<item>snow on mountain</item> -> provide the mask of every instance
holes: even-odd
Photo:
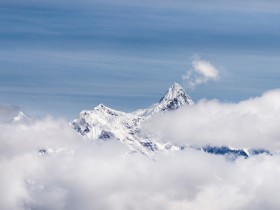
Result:
[[[30,121],[30,119],[21,111],[15,112],[17,111],[12,111],[12,112],[1,115],[0,113],[0,125],[4,125],[13,123],[20,124],[25,123],[29,123]]]
[[[191,149],[199,150],[210,154],[221,155],[225,156],[227,159],[234,160],[239,157],[247,158],[253,155],[264,154],[262,153],[271,155],[270,151],[262,149],[238,149],[227,146],[205,146],[183,145],[179,146],[161,141],[154,133],[147,133],[141,128],[141,124],[155,114],[162,113],[169,111],[173,111],[187,105],[193,105],[194,103],[191,98],[178,83],[174,83],[168,90],[159,102],[146,109],[142,109],[129,113],[119,111],[109,108],[102,104],[99,105],[92,110],[85,110],[81,112],[79,118],[72,121],[70,124],[75,130],[87,139],[98,140],[103,140],[116,139],[129,146],[132,152],[140,152],[150,157],[154,157],[157,152],[164,152]],[[23,118],[20,114],[18,118]]]
[[[19,111],[19,113],[13,118],[12,122],[17,123],[26,123],[30,121],[30,120],[23,112]]]
[[[187,94],[180,84],[176,83],[174,83],[168,90],[165,95],[163,96],[159,102],[146,109],[141,109],[131,113],[132,114],[140,116],[150,116],[157,113],[162,112],[175,110],[185,105],[193,105],[194,103],[190,96]]]
[[[169,89],[165,95],[160,101],[149,108],[140,110],[130,113],[126,113],[109,108],[102,104],[99,105],[92,110],[84,111],[81,112],[79,118],[74,120],[70,123],[74,129],[82,135],[89,139],[101,139],[105,140],[110,139],[116,139],[128,145],[132,151],[138,151],[152,157],[156,151],[160,151],[179,150],[179,147],[169,143],[165,143],[152,134],[148,134],[141,129],[141,123],[153,115],[162,112],[175,110],[185,105],[191,105],[194,103],[179,84],[174,83]]]

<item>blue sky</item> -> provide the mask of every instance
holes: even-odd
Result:
[[[197,101],[201,98],[216,98],[222,101],[237,101],[256,96],[269,89],[279,88],[280,74],[280,4],[276,1],[261,1],[255,0],[230,2],[218,0],[202,1],[151,1],[93,1],[84,0],[78,1],[36,1],[30,0],[14,1],[1,0],[0,8],[0,105],[20,106],[23,111],[32,116],[42,116],[50,114],[71,119],[77,116],[81,109],[89,109],[101,103],[116,109],[128,111],[149,106],[159,100],[169,86],[175,81],[184,84],[182,77],[191,66],[192,58],[197,56],[210,62],[221,70],[220,81],[204,83],[188,93]]]

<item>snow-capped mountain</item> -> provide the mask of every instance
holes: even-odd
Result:
[[[104,140],[114,138],[128,145],[132,151],[138,151],[152,157],[156,151],[160,151],[179,150],[179,147],[169,143],[165,143],[152,134],[148,134],[141,129],[141,124],[150,117],[155,114],[175,110],[186,105],[191,105],[194,103],[191,98],[178,83],[174,83],[159,102],[146,109],[142,109],[131,113],[126,113],[109,108],[102,104],[99,105],[92,110],[84,111],[81,112],[79,118],[74,120],[70,123],[77,132],[89,139],[102,139]]]
[[[21,111],[19,111],[17,115],[17,116],[14,117],[12,121],[12,122],[17,123],[26,123],[30,121],[30,119]]]
[[[5,115],[0,116],[0,125],[11,124],[23,124],[28,123],[32,120],[26,116],[22,111],[19,111],[17,112],[14,111]]]
[[[160,99],[159,103],[157,103],[146,109],[141,109],[131,113],[138,116],[150,116],[157,113],[162,112],[175,110],[185,105],[193,105],[194,103],[190,96],[187,94],[180,84],[176,83],[174,83],[168,90],[164,96]]]
[[[101,104],[97,106],[92,110],[85,110],[81,112],[79,118],[72,121],[70,124],[76,131],[87,139],[98,140],[103,140],[116,139],[129,146],[132,152],[140,152],[152,158],[157,152],[164,152],[180,150],[193,149],[216,155],[223,155],[227,158],[233,160],[241,156],[245,158],[263,153],[271,155],[271,154],[268,150],[260,149],[243,149],[233,148],[229,146],[213,146],[175,145],[171,143],[161,141],[153,132],[148,133],[141,128],[142,123],[157,114],[176,110],[184,106],[189,106],[194,104],[192,99],[178,83],[174,83],[168,90],[165,95],[161,98],[159,102],[146,109],[142,109],[129,113],[118,111],[105,106],[106,105]]]

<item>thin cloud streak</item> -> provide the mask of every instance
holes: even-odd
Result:
[[[110,106],[127,111],[132,111],[136,109],[146,107],[158,100],[171,83],[180,81],[185,69],[186,59],[196,53],[208,59],[214,64],[225,66],[230,70],[226,83],[209,83],[196,88],[192,95],[197,100],[202,97],[217,98],[224,100],[236,100],[259,94],[261,91],[276,87],[277,82],[273,81],[280,74],[276,67],[280,65],[278,60],[272,64],[268,55],[277,55],[280,47],[278,24],[279,14],[275,13],[244,12],[222,8],[225,3],[218,1],[183,2],[157,1],[148,2],[133,1],[107,2],[93,1],[76,1],[76,5],[71,1],[32,1],[24,0],[20,2],[3,0],[0,4],[0,25],[0,43],[2,47],[0,67],[1,99],[4,103],[18,104],[26,109],[32,107],[31,112],[36,109],[36,113],[40,112],[51,112],[56,115],[65,116],[70,120],[82,109],[104,103]],[[246,56],[260,54],[258,61],[246,60]],[[211,5],[220,5],[219,11],[211,9]],[[263,76],[265,68],[265,75],[273,75],[273,79]],[[132,96],[134,97],[128,101],[122,98]],[[220,55],[226,55],[229,59],[225,59]],[[253,72],[254,78],[247,76]],[[250,6],[238,7],[239,8],[252,8]],[[171,3],[178,6],[171,8]],[[34,94],[34,90],[42,94]],[[109,100],[110,95],[115,98]],[[146,94],[153,97],[144,97]],[[229,93],[232,89],[235,93]],[[248,87],[252,88],[249,92]]]
[[[71,0],[63,0],[59,2],[52,0],[46,0],[48,1],[40,0],[22,0],[19,5],[19,2],[15,0],[2,0],[0,4],[5,5],[13,5],[38,6],[57,6],[66,8],[77,6],[81,8],[90,8],[96,6],[96,4],[110,5],[114,5],[139,6],[150,8],[160,7],[165,8],[175,8],[180,9],[185,8],[189,8],[205,10],[222,10],[250,12],[250,11],[259,12],[278,12],[280,7],[279,1],[275,0],[269,0],[265,1],[257,0],[249,0],[245,2],[241,0],[239,0],[232,2],[226,2],[222,0],[207,0],[209,1],[201,0],[194,1],[188,0],[178,0],[174,1],[164,0],[154,0],[150,1],[146,0],[122,0],[118,1],[108,0],[82,0],[77,3],[77,1]],[[216,6],[218,3],[219,7]]]

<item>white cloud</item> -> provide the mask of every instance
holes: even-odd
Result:
[[[223,103],[216,100],[201,100],[195,105],[189,107],[185,107],[177,111],[155,117],[149,124],[149,128],[157,131],[162,138],[181,144],[187,144],[185,143],[203,145],[207,144],[218,145],[229,145],[240,148],[247,147],[267,148],[274,150],[280,150],[280,134],[279,130],[280,120],[280,90],[272,90],[265,93],[261,96],[236,103]]]
[[[183,80],[186,81],[187,84],[190,89],[194,89],[196,86],[207,82],[210,80],[214,80],[214,81],[219,79],[219,70],[212,64],[208,61],[202,60],[195,58],[192,62],[192,67],[186,74],[182,76]]]
[[[87,141],[75,133],[66,121],[59,119],[47,118],[27,125],[15,124],[0,126],[0,133],[0,195],[0,209],[22,210],[29,209],[83,210],[102,209],[120,210],[124,209],[141,210],[149,210],[160,209],[164,210],[199,209],[207,209],[210,205],[213,210],[228,209],[279,209],[280,203],[276,192],[280,188],[280,184],[276,181],[280,175],[279,156],[257,156],[246,160],[241,158],[233,162],[228,161],[222,157],[208,154],[193,150],[177,152],[167,155],[159,155],[156,161],[152,161],[140,154],[124,155],[127,150],[120,142],[114,140],[104,143],[98,143]],[[272,112],[276,115],[279,105],[279,91],[266,93],[263,97],[242,102],[238,105],[220,104],[216,101],[202,102],[191,109],[195,112],[191,117],[195,119],[198,107],[202,114],[194,121],[201,121],[203,116],[208,116],[204,103],[210,105],[212,111],[210,117],[219,112],[220,107],[241,106],[237,109],[230,109],[227,115],[231,118],[235,112],[247,114]],[[41,148],[65,149],[47,156],[39,156],[37,151]],[[272,123],[270,115],[263,115],[263,118]],[[193,126],[193,133],[200,135]],[[268,105],[271,101],[274,97],[274,105]],[[212,136],[215,140],[215,129],[213,131]]]
[[[194,59],[193,64],[195,71],[196,71],[206,78],[211,79],[217,79],[218,77],[219,72],[218,71],[213,65],[206,61],[200,60],[195,60]]]

